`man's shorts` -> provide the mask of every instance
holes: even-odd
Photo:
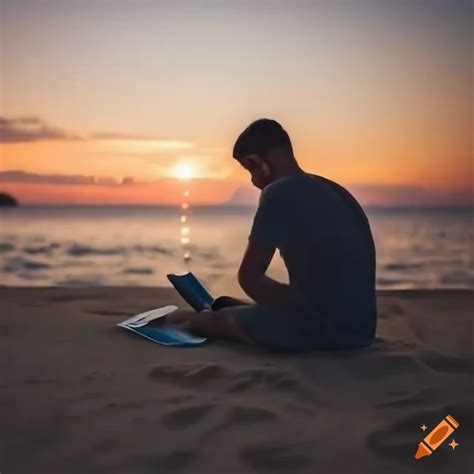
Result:
[[[305,314],[296,314],[288,315],[277,311],[267,306],[256,303],[236,306],[236,314],[235,319],[244,332],[248,335],[260,346],[280,351],[291,352],[305,352],[315,350],[340,350],[362,348],[371,342],[346,335],[328,333],[323,324],[324,319],[313,312],[311,315]]]

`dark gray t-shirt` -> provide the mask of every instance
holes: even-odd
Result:
[[[278,248],[287,268],[290,286],[309,309],[310,314],[324,323],[326,327],[370,339],[374,338],[376,323],[375,263],[375,247],[367,217],[355,198],[344,188],[331,180],[313,174],[307,173],[278,179],[264,188],[262,192],[249,237],[249,241],[274,248]]]

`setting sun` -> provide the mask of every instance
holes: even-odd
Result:
[[[175,168],[174,169],[173,175],[178,178],[181,179],[189,179],[195,176],[195,172],[194,168],[191,164],[182,162],[182,163],[177,164]]]

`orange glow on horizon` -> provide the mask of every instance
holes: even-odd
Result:
[[[46,141],[40,142],[0,145],[0,171],[17,170],[32,174],[33,178],[49,175],[80,177],[93,180],[112,178],[118,184],[109,186],[28,182],[5,182],[0,179],[0,190],[11,193],[21,201],[32,203],[91,203],[118,204],[122,203],[180,205],[184,211],[192,200],[192,204],[217,204],[226,202],[238,187],[251,187],[249,175],[236,161],[226,155],[216,158],[216,166],[225,171],[227,177],[220,179],[198,176],[198,167],[190,160],[173,159],[173,155],[164,155],[158,159],[143,156],[101,155],[94,141],[59,142]],[[467,190],[472,187],[472,170],[469,155],[462,156],[453,167],[427,142],[424,149],[406,151],[402,147],[383,150],[383,144],[371,150],[359,149],[360,155],[354,155],[349,142],[322,142],[319,151],[314,152],[317,142],[297,135],[294,139],[296,158],[304,170],[333,179],[345,186],[371,186],[376,187],[419,186],[428,192],[450,202],[473,201]],[[390,193],[390,199],[371,191],[367,201],[371,203],[404,202],[408,199],[403,193]],[[123,186],[119,184],[128,177],[134,183]],[[156,167],[156,163],[166,159],[166,166]],[[182,181],[186,182],[186,191],[182,187]],[[174,178],[168,176],[172,169]]]

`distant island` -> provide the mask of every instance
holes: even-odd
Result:
[[[226,205],[245,206],[254,206],[258,203],[260,192],[257,188],[249,186],[239,186],[234,192],[231,196],[225,203]]]
[[[12,196],[6,193],[0,192],[0,205],[1,207],[5,206],[12,207],[17,207],[19,204],[17,200]]]

